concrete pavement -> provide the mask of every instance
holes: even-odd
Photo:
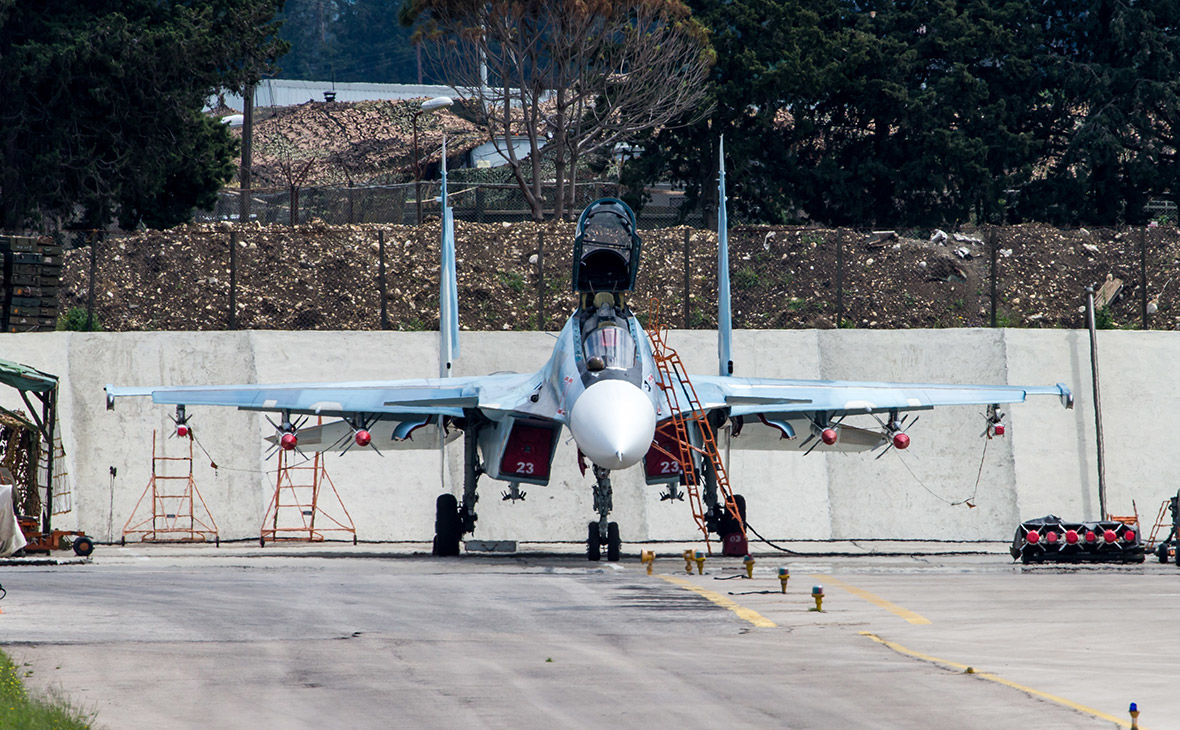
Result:
[[[0,569],[8,597],[0,603],[2,647],[31,672],[26,681],[35,689],[59,687],[109,727],[589,727],[609,723],[624,726],[856,728],[1037,726],[1043,728],[1128,727],[1127,705],[1139,702],[1142,728],[1178,727],[1180,699],[1174,692],[1180,642],[1169,608],[1180,594],[1180,573],[1174,565],[1024,567],[997,553],[947,555],[944,549],[909,555],[758,557],[751,581],[737,559],[709,558],[703,575],[687,575],[677,546],[657,545],[656,576],[646,575],[631,544],[622,564],[592,564],[555,546],[514,556],[415,557],[407,546],[233,548],[144,546],[99,548],[88,564]],[[824,612],[811,611],[814,584],[825,586]],[[793,576],[784,597],[775,572],[784,564]],[[756,626],[750,612],[774,626]]]

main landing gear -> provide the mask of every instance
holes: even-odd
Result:
[[[599,520],[589,523],[586,554],[589,561],[601,561],[602,546],[606,547],[607,561],[616,562],[620,559],[621,541],[617,522],[608,522],[609,514],[613,507],[612,498],[612,488],[610,480],[610,470],[594,465],[595,484],[593,490],[595,510],[599,513]]]
[[[453,494],[447,493],[440,495],[436,501],[435,534],[432,551],[434,556],[457,556],[460,552],[460,542],[463,535],[474,531],[477,518],[475,507],[478,500],[477,488],[479,477],[484,472],[478,461],[477,448],[477,427],[470,423],[464,429],[464,447],[465,451],[463,504],[459,505],[458,499]]]

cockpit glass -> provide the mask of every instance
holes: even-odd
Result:
[[[593,212],[585,218],[583,233],[585,241],[622,248],[628,248],[631,243],[631,237],[630,224],[624,215],[614,205]]]
[[[602,358],[606,368],[617,369],[628,369],[634,365],[636,358],[636,347],[634,341],[623,328],[616,326],[604,326],[594,330],[584,338],[584,350],[587,360],[596,357]]]

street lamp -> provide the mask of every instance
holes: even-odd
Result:
[[[450,107],[453,103],[451,98],[444,96],[438,96],[422,102],[420,109],[415,111],[412,117],[414,160],[415,194],[416,202],[416,223],[420,224],[422,220],[421,196],[420,187],[421,174],[420,167],[420,158],[418,140],[418,119],[423,114]]]

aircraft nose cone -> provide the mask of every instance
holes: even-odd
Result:
[[[655,428],[655,412],[651,402],[640,389],[628,382],[620,380],[604,380],[593,384],[579,396],[571,410],[569,428],[581,451],[597,466],[614,470],[628,468],[643,458],[651,444]]]

